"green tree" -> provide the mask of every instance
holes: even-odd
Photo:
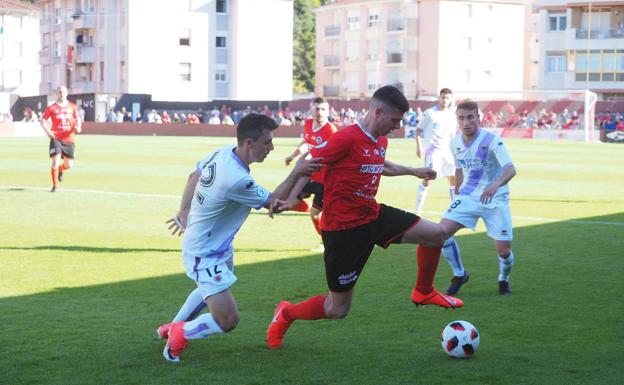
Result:
[[[294,92],[298,93],[314,91],[315,85],[315,16],[312,10],[317,7],[326,4],[329,0],[294,0],[294,7],[293,68],[293,80]]]

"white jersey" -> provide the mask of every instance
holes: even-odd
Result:
[[[457,121],[454,110],[448,107],[446,110],[440,110],[439,105],[427,109],[424,113],[423,118],[417,126],[417,130],[422,132],[424,149],[425,155],[430,154],[435,151],[439,151],[448,152],[450,142],[457,132]]]
[[[456,168],[461,168],[463,172],[463,182],[459,190],[459,195],[469,196],[478,201],[483,192],[489,185],[502,176],[504,167],[512,164],[509,154],[501,138],[496,134],[480,128],[471,143],[466,144],[461,134],[456,135],[451,142],[451,148],[455,161]],[[494,207],[502,203],[507,203],[509,199],[509,191],[508,184],[499,187],[490,204],[484,205],[487,207]]]
[[[196,273],[211,266],[226,262],[233,257],[233,240],[242,225],[250,213],[251,208],[260,209],[269,200],[270,192],[263,187],[257,184],[249,174],[249,170],[234,152],[235,146],[225,146],[207,156],[204,160],[200,161],[197,166],[201,171],[201,178],[197,184],[188,219],[187,227],[184,233],[183,246],[184,262],[188,272],[192,270]]]

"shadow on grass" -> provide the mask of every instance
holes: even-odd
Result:
[[[76,288],[59,288],[49,292],[0,299],[0,323],[3,327],[3,340],[0,358],[0,384],[165,384],[169,383],[270,384],[407,384],[416,382],[430,384],[450,383],[461,377],[463,383],[518,384],[615,384],[621,380],[622,340],[624,333],[618,325],[624,304],[601,294],[622,291],[623,264],[620,244],[607,226],[560,222],[516,228],[514,246],[517,262],[512,278],[513,296],[501,297],[496,294],[497,263],[493,247],[484,234],[462,233],[457,237],[472,278],[459,295],[467,302],[464,308],[453,311],[427,307],[414,309],[408,298],[415,275],[415,245],[392,245],[387,252],[377,247],[360,280],[349,317],[340,321],[297,322],[289,332],[282,351],[268,351],[263,336],[278,300],[299,301],[327,291],[321,255],[296,255],[289,259],[237,266],[235,273],[240,279],[233,288],[242,318],[238,328],[227,336],[217,336],[205,341],[192,341],[179,366],[164,361],[161,355],[164,342],[155,337],[155,328],[171,319],[194,285],[183,273]],[[455,319],[468,319],[481,330],[481,349],[475,358],[464,362],[448,359],[439,348],[439,334],[444,325]],[[443,288],[451,273],[442,258],[436,285]],[[624,214],[590,218],[594,221],[624,222]],[[90,248],[99,251],[154,251],[150,249]],[[88,266],[76,266],[78,273]],[[42,250],[57,250],[53,245]]]

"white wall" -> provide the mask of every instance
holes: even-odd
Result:
[[[3,32],[0,36],[0,42],[2,53],[0,57],[0,86],[7,88],[13,93],[22,96],[31,96],[39,94],[39,85],[41,77],[41,68],[39,64],[40,37],[39,30],[39,19],[33,16],[22,15],[20,21],[20,15],[0,15],[3,20]]]
[[[209,12],[214,10],[214,2],[193,0],[191,7],[185,6],[191,2],[180,0],[174,2],[166,0],[130,0],[129,4],[128,39],[128,93],[151,93],[153,100],[208,101],[208,83],[209,79],[208,66],[208,48],[211,41],[208,29],[209,23]],[[179,46],[179,31],[182,27],[191,29],[190,46]],[[191,81],[180,80],[180,63],[191,63]]]
[[[442,87],[449,87],[455,91],[462,92],[510,92],[519,91],[523,89],[524,57],[525,10],[524,4],[510,4],[490,2],[466,2],[442,1],[440,5],[439,58],[438,84]]]
[[[293,35],[293,0],[230,0],[231,24],[229,39],[232,43],[230,47],[232,60],[231,73],[231,98],[239,100],[290,100],[292,96],[292,57]]]

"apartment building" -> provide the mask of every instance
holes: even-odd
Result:
[[[38,95],[40,76],[40,68],[38,64],[39,38],[39,23],[38,19],[39,9],[33,5],[15,0],[0,0],[0,114],[9,111],[11,101],[19,95]]]
[[[459,94],[480,95],[484,97],[505,96],[509,93],[517,93],[526,87],[528,72],[524,70],[527,44],[526,0],[485,1],[477,0],[460,1],[450,0],[338,0],[316,9],[317,43],[317,93],[329,97],[368,97],[381,84],[395,84],[401,87],[409,98],[435,96],[441,87],[450,87]]]
[[[560,90],[570,90],[589,89],[597,93],[600,99],[624,99],[624,2],[618,1],[537,0],[536,4],[539,11],[539,33],[541,70],[539,76],[539,89]]]
[[[217,99],[224,100],[289,100],[292,96],[292,56],[293,0],[40,0],[35,2],[42,9],[40,61],[42,68],[41,94],[50,94],[59,83],[67,85],[71,94],[95,94],[110,95],[114,98],[126,94],[148,94],[155,100],[199,102]]]

